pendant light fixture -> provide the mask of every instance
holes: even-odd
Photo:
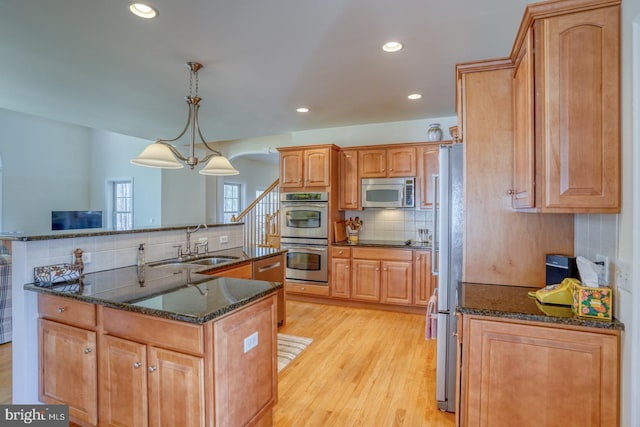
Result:
[[[206,166],[198,172],[203,175],[226,176],[240,174],[221,153],[208,145],[203,136],[198,123],[198,112],[200,99],[198,95],[198,71],[203,68],[202,64],[195,62],[189,62],[185,64],[190,71],[189,90],[189,95],[185,97],[188,107],[187,123],[182,131],[175,139],[159,139],[145,148],[139,156],[131,160],[131,163],[142,166],[170,169],[176,169],[183,168],[185,163],[193,170],[196,165],[207,162]],[[190,150],[188,156],[184,156],[171,144],[184,136],[190,128]],[[209,153],[200,160],[195,154],[196,134]],[[193,82],[195,78],[195,91],[193,91]]]

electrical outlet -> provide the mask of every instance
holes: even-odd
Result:
[[[630,270],[630,266],[626,263],[621,261],[617,261],[616,266],[616,273],[615,282],[617,287],[629,290]]]
[[[83,264],[90,264],[92,261],[92,253],[86,252],[85,251],[82,255],[82,260]],[[72,263],[76,262],[75,261],[75,257],[74,255]]]
[[[246,353],[258,345],[258,332],[254,332],[254,333],[250,335],[244,339],[244,353]]]
[[[208,242],[208,238],[206,237],[201,237],[198,239],[198,243],[201,244],[207,244]]]
[[[610,281],[609,268],[609,257],[597,254],[595,261],[597,263],[602,263],[601,266],[603,267],[600,271],[598,275],[598,283],[601,285],[608,285]]]
[[[228,243],[229,241],[229,237],[227,236],[220,236],[219,242],[222,244]]]

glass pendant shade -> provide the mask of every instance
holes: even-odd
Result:
[[[239,173],[231,164],[228,159],[222,156],[213,156],[209,161],[204,168],[199,171],[200,174],[207,175],[223,176],[238,175]]]
[[[152,143],[144,149],[140,155],[130,161],[133,164],[150,167],[173,169],[179,169],[184,167],[184,165],[176,159],[170,148],[166,145],[162,143]]]

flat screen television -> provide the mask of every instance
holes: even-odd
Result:
[[[52,230],[66,230],[77,229],[102,228],[102,211],[52,211],[51,218]]]

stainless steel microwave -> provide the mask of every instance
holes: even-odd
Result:
[[[383,178],[361,179],[362,188],[361,195],[362,196],[361,205],[364,208],[392,208],[415,207],[415,202],[414,198],[415,190],[415,179],[411,177],[404,178]]]

